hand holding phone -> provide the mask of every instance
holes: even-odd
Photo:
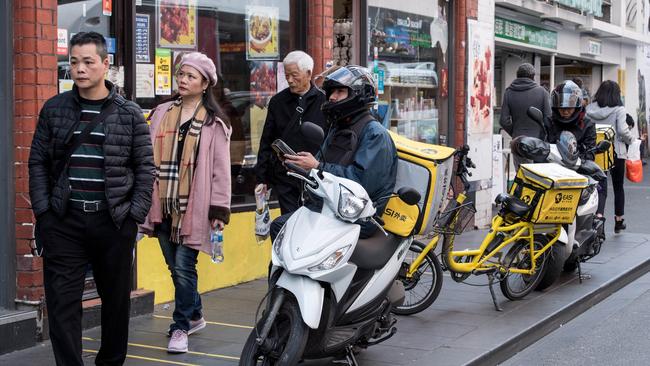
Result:
[[[296,152],[291,149],[285,142],[280,139],[276,139],[271,145],[273,149],[281,160],[285,159],[284,158],[284,155],[297,155]]]

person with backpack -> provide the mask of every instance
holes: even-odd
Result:
[[[627,157],[627,148],[636,138],[633,134],[623,104],[619,85],[615,82],[610,80],[606,80],[599,87],[594,97],[593,102],[588,105],[586,109],[587,114],[595,123],[602,124],[606,124],[612,127],[615,131],[614,154],[614,164],[609,173],[611,177],[614,191],[615,221],[614,232],[618,233],[626,228],[624,221],[625,193],[624,192],[625,166]],[[607,198],[607,180],[602,180],[599,185],[599,205],[597,213],[601,218],[604,214],[604,210]]]

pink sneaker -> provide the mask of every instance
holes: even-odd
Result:
[[[190,335],[196,332],[205,328],[206,326],[206,322],[203,317],[197,320],[190,320],[190,328],[188,331],[188,335]]]
[[[172,332],[171,338],[168,344],[168,350],[167,348],[168,353],[186,353],[188,350],[188,334],[184,330],[177,329]]]

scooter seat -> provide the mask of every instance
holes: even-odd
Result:
[[[519,217],[524,217],[531,211],[531,206],[526,203],[520,199],[514,196],[508,194],[502,193],[497,196],[496,201],[497,204],[501,204],[504,209],[509,212]]]
[[[396,248],[403,239],[397,236],[390,234],[387,237],[381,230],[377,230],[375,234],[369,238],[359,240],[349,261],[359,266],[357,268],[374,270],[383,268],[388,261],[395,252]]]

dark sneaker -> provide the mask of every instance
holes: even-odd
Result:
[[[206,322],[203,317],[197,320],[190,320],[190,328],[188,331],[188,335],[190,335],[196,332],[205,328],[206,326]]]
[[[172,332],[171,338],[168,344],[168,350],[167,348],[168,353],[186,353],[188,350],[188,334],[184,330],[177,329]]]
[[[621,221],[615,219],[615,224],[614,231],[615,233],[619,233],[621,231],[626,229],[626,226],[624,222],[624,219],[619,220]]]

